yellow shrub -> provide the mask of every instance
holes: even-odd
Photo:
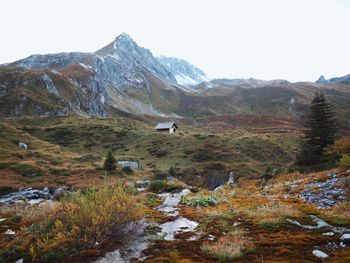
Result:
[[[235,231],[229,233],[225,236],[220,237],[217,241],[207,241],[203,243],[201,247],[202,251],[220,260],[231,260],[238,257],[242,256],[245,250],[249,244],[248,240],[244,238],[244,233],[242,230],[238,229]]]
[[[140,219],[143,215],[143,210],[137,202],[134,197],[127,194],[121,186],[110,186],[100,189],[90,188],[83,192],[77,192],[64,198],[56,205],[52,206],[48,206],[41,210],[31,214],[27,220],[32,222],[30,229],[34,229],[36,240],[35,244],[31,244],[30,253],[33,259],[40,259],[40,257],[47,257],[47,255],[62,256],[65,254],[72,254],[76,251],[92,246],[96,242],[102,243],[109,235],[121,233],[123,229],[127,224]]]
[[[346,154],[343,154],[338,163],[338,166],[342,169],[346,169],[350,168],[350,155]]]
[[[329,146],[326,151],[326,154],[329,155],[339,156],[340,157],[341,155],[350,153],[350,138],[343,138],[335,141],[333,145]]]

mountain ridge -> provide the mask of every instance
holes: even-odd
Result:
[[[76,114],[88,117],[109,117],[118,112],[123,112],[131,114],[171,118],[189,117],[193,118],[223,114],[236,114],[281,116],[298,118],[307,113],[307,107],[317,89],[323,90],[339,111],[344,122],[348,120],[348,110],[343,106],[350,103],[349,89],[346,82],[318,83],[305,82],[291,83],[285,80],[272,80],[266,81],[252,78],[248,79],[215,79],[207,80],[204,72],[198,68],[183,60],[174,58],[156,58],[150,50],[139,46],[130,36],[124,33],[119,36],[106,46],[92,53],[76,52],[41,55],[35,55],[4,65],[0,65],[0,117],[31,115],[47,116]],[[195,82],[200,83],[193,85],[180,85],[176,79],[175,75],[180,73],[186,75]]]

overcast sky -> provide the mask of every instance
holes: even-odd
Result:
[[[92,52],[106,45],[122,32],[128,33],[140,45],[148,48],[156,55],[165,55],[183,58],[201,68],[211,77],[247,78],[252,77],[264,79],[310,80],[314,81],[323,73],[327,78],[344,75],[350,73],[350,1],[344,0],[236,0],[94,0],[0,0],[0,63],[10,62],[30,55],[68,51],[77,51]]]

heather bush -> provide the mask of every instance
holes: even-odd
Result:
[[[143,209],[136,201],[134,197],[128,194],[122,186],[107,186],[100,189],[92,188],[66,195],[60,202],[52,206],[46,206],[41,209],[37,208],[27,211],[24,217],[25,225],[30,225],[28,226],[22,239],[24,244],[23,247],[24,251],[28,251],[32,261],[48,261],[53,260],[57,261],[60,258],[73,255],[84,249],[91,247],[98,243],[102,243],[111,235],[119,235],[121,237],[125,226],[142,218],[143,214]]]

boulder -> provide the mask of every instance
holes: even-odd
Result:
[[[28,149],[28,148],[27,144],[20,142],[19,143],[19,148],[26,150]]]
[[[118,160],[117,163],[117,165],[123,168],[130,168],[134,170],[139,169],[140,167],[140,165],[138,161],[132,160]]]
[[[314,250],[313,250],[312,254],[316,257],[323,259],[327,258],[330,256],[328,255],[322,251],[320,250],[316,250],[318,249]]]
[[[345,233],[347,234],[343,234],[340,239],[341,239],[342,243],[346,245],[350,245],[350,233]]]

